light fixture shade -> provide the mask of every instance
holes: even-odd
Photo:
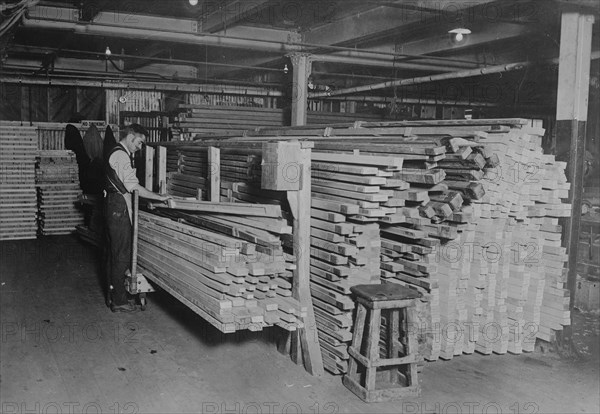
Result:
[[[471,34],[471,30],[464,28],[456,28],[449,31],[447,32],[451,35],[451,40],[456,43],[462,43],[466,35]]]
[[[470,30],[466,28],[456,28],[449,31],[447,32],[450,34],[460,34],[465,35],[473,33]]]
[[[107,46],[105,51],[105,55],[108,57],[109,55],[110,57],[112,53],[109,47]]]
[[[196,6],[198,4],[198,0],[189,0],[189,4],[192,6]]]

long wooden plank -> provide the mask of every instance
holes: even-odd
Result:
[[[403,159],[398,157],[369,156],[355,155],[348,155],[324,153],[313,152],[312,159],[316,161],[329,162],[336,162],[346,164],[379,166],[384,168],[397,169],[401,169],[403,165]]]
[[[219,245],[235,249],[247,249],[249,243],[246,241],[219,234],[175,221],[169,218],[157,216],[155,215],[140,211],[139,216],[141,221],[146,220],[157,225],[181,232],[181,233],[195,237]]]
[[[362,193],[352,192],[354,191],[341,190],[320,185],[313,185],[312,188],[313,192],[331,195],[340,197],[344,197],[350,199],[371,202],[383,202],[387,201],[390,196],[386,195],[381,192],[372,194]]]
[[[349,204],[333,201],[326,200],[321,198],[312,197],[312,207],[333,212],[336,212],[347,215],[358,214],[359,210],[359,206],[355,204]]]
[[[171,209],[200,212],[205,212],[227,214],[251,216],[270,217],[276,218],[281,217],[281,208],[276,205],[244,204],[240,203],[225,203],[221,202],[217,203],[194,200],[170,199],[167,204],[167,208]],[[164,204],[160,203],[152,203],[153,207],[165,208]]]
[[[374,176],[364,176],[341,173],[330,171],[326,172],[322,172],[317,174],[313,174],[313,182],[321,182],[331,180],[357,184],[377,186],[379,185],[384,186],[387,182],[386,178],[373,175]]]

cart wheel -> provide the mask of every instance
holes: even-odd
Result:
[[[145,311],[147,306],[147,302],[146,295],[145,293],[141,293],[139,296],[140,304],[142,312],[143,311]]]

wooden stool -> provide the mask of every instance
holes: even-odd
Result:
[[[418,348],[414,327],[416,319],[415,300],[421,296],[419,292],[395,283],[376,285],[358,285],[350,288],[356,296],[358,305],[352,343],[348,350],[350,357],[348,372],[342,380],[345,386],[366,402],[376,402],[389,401],[411,396],[418,396],[420,392],[417,374]],[[380,342],[382,315],[386,321],[382,350]],[[368,331],[365,338],[364,331]]]

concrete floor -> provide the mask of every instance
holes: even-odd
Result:
[[[551,413],[600,412],[598,347],[579,360],[563,360],[553,353],[484,356],[475,354],[426,364],[421,376],[423,393],[421,399],[392,403],[364,404],[341,384],[341,378],[327,375],[316,379],[276,351],[273,330],[254,333],[222,335],[166,293],[152,294],[148,311],[129,315],[111,313],[105,306],[93,250],[72,237],[64,236],[31,241],[1,242],[0,285],[1,336],[0,367],[0,398],[2,413],[55,412],[168,413],[172,412],[245,413],[303,412],[312,413],[384,413]],[[591,344],[599,343],[596,317],[589,319],[593,326],[585,335]]]

